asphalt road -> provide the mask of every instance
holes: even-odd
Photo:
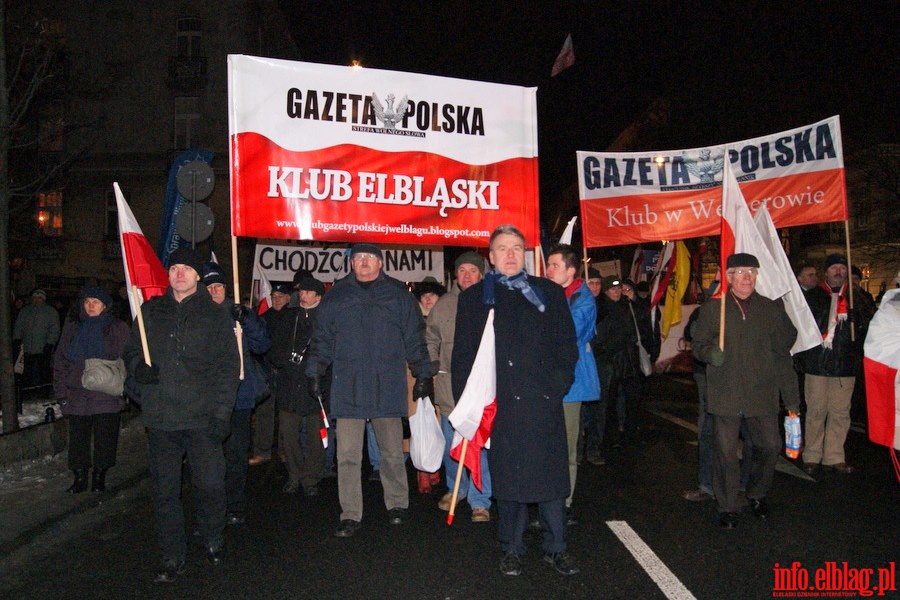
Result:
[[[682,499],[681,492],[696,485],[696,435],[685,425],[696,421],[690,389],[667,383],[653,386],[653,401],[648,403],[642,443],[611,451],[606,466],[583,465],[579,471],[575,502],[580,522],[569,530],[569,547],[582,573],[563,578],[541,561],[539,534],[533,534],[522,577],[500,575],[496,523],[471,524],[468,506],[461,507],[451,528],[436,505],[441,493],[425,496],[417,494],[410,466],[411,520],[402,526],[389,526],[379,484],[364,481],[365,511],[362,530],[350,540],[333,537],[339,514],[335,479],[325,481],[317,498],[282,494],[283,468],[272,463],[252,468],[249,488],[253,503],[246,524],[227,531],[227,564],[217,568],[206,565],[200,547],[189,549],[187,574],[172,585],[151,582],[159,563],[147,480],[108,510],[62,525],[58,542],[15,574],[13,589],[0,589],[0,596],[12,598],[402,598],[414,599],[509,598],[772,598],[775,584],[774,564],[808,573],[811,585],[817,569],[847,562],[849,568],[873,569],[870,587],[877,585],[878,568],[889,574],[900,552],[899,489],[892,473],[888,449],[870,445],[861,433],[851,431],[847,457],[861,469],[850,475],[826,474],[813,482],[786,460],[779,469],[770,499],[772,514],[766,522],[744,513],[736,531],[718,529],[715,502],[693,504]]]

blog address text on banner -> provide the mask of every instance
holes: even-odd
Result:
[[[724,145],[683,150],[625,153],[578,152],[579,195],[585,247],[593,247],[687,238],[718,234],[721,220],[722,178],[725,159],[731,163],[752,214],[765,203],[777,228],[844,220],[848,217],[839,116],[834,116],[814,124],[767,136]]]
[[[486,246],[491,231],[501,223],[514,223],[522,229],[530,246],[538,243],[536,89],[399,72],[316,64],[239,55],[228,56],[232,231],[233,235],[281,239],[429,245]]]

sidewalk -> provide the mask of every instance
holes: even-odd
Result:
[[[148,478],[146,455],[146,438],[139,411],[132,408],[130,412],[123,413],[123,421],[119,441],[116,466],[109,470],[106,481],[107,492],[101,493],[87,491],[79,494],[66,493],[74,478],[68,468],[66,450],[52,457],[22,461],[0,468],[0,556],[4,562],[46,534],[57,536],[63,523],[71,516],[84,514],[100,506],[114,505],[127,499],[128,492]]]

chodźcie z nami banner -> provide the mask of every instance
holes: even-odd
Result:
[[[847,219],[845,179],[839,117],[835,116],[811,125],[759,138],[723,145],[684,150],[624,153],[578,152],[579,194],[585,247],[628,244],[666,239],[681,239],[718,234],[720,228],[724,161],[730,162],[752,214],[764,203],[778,228]]]
[[[424,245],[486,245],[491,231],[501,223],[519,225],[531,246],[538,244],[538,198],[536,89],[399,72],[324,65],[237,55],[228,56],[231,172],[232,233],[239,236],[326,241],[361,241]]]

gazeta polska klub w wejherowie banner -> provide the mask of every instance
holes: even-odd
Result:
[[[834,116],[814,124],[758,138],[722,145],[690,149],[625,153],[577,152],[580,203],[585,247],[620,245],[667,239],[682,239],[719,234],[722,215],[722,178],[726,159],[730,162],[751,213],[755,214],[762,204],[766,205],[776,226],[780,228],[847,219],[846,189],[839,118]]]
[[[499,223],[514,223],[522,229],[530,246],[538,244],[538,205],[536,89],[391,71],[315,64],[230,54],[228,62],[232,235],[283,239],[433,245],[486,246],[491,232]]]

